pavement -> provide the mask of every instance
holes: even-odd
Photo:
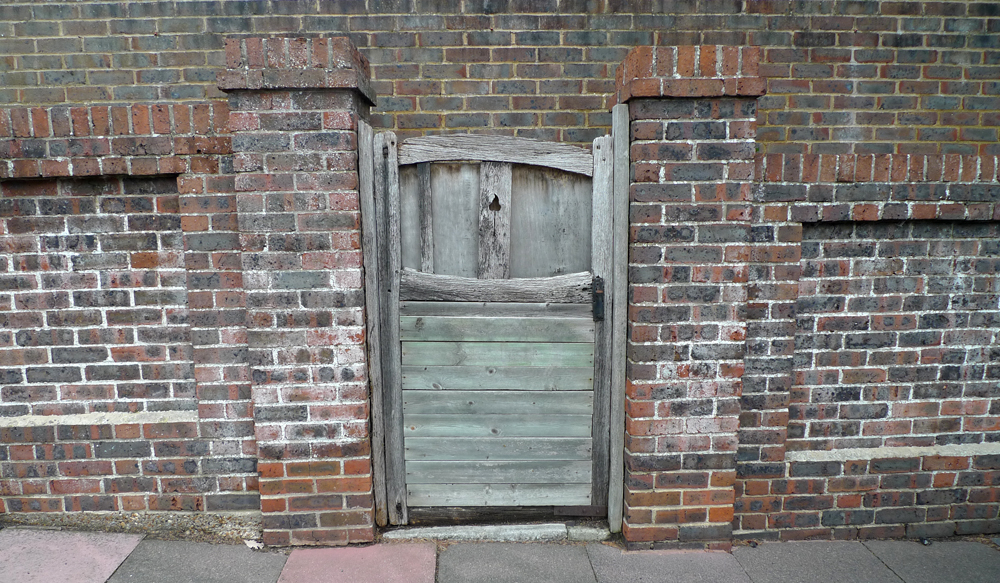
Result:
[[[476,582],[503,583],[671,583],[997,583],[1000,579],[1000,550],[986,543],[961,539],[934,541],[927,545],[912,541],[839,541],[771,543],[735,547],[732,553],[692,551],[626,551],[608,542],[570,543],[449,542],[445,543],[395,541],[361,547],[281,550],[252,550],[244,545],[237,546],[145,539],[140,535],[9,528],[0,530],[0,583],[127,583],[455,583]]]

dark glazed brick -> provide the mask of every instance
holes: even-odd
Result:
[[[841,462],[793,462],[790,466],[790,476],[795,477],[828,476],[834,476],[841,475],[842,471],[842,466]]]
[[[113,458],[132,459],[148,457],[151,455],[151,449],[150,442],[146,441],[107,441],[94,444],[94,453],[96,458]]]

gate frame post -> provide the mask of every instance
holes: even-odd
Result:
[[[236,199],[241,247],[241,264],[246,296],[246,337],[249,358],[265,545],[333,545],[373,541],[375,531],[369,415],[368,366],[366,355],[358,173],[358,127],[374,103],[368,63],[347,38],[239,37],[226,40],[226,70],[219,74],[219,88],[229,93]]]
[[[756,70],[761,51],[755,47],[708,46],[640,47],[632,50],[617,70],[617,101],[628,108],[629,155],[629,294],[625,393],[624,494],[623,534],[630,548],[696,548],[729,549],[732,538],[745,348],[750,314],[747,285],[753,263],[761,259],[752,243],[753,206],[751,192],[756,129],[756,98],[764,93],[765,83]]]

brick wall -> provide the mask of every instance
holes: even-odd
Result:
[[[893,446],[923,446],[982,442],[987,433],[993,439],[1000,428],[1000,404],[994,401],[999,370],[990,355],[997,335],[996,269],[1000,252],[1000,224],[993,222],[910,221],[811,224],[804,230],[802,271],[799,286],[796,376],[790,407],[789,449],[801,450]]]
[[[395,130],[400,138],[435,131],[499,132],[586,145],[609,130],[615,68],[633,46],[716,45],[764,47],[761,74],[768,78],[768,95],[761,100],[759,141],[767,153],[995,153],[999,117],[1000,12],[994,2],[956,0],[937,2],[833,0],[803,2],[787,0],[681,0],[673,2],[646,0],[244,0],[237,2],[0,2],[0,103],[156,102],[221,98],[214,75],[224,65],[223,38],[235,34],[347,34],[372,64],[373,86],[380,99],[371,121],[376,126]]]
[[[119,177],[4,181],[1,224],[3,331],[0,346],[3,384],[0,393],[4,423],[0,424],[0,486],[7,512],[78,510],[223,510],[257,507],[256,497],[230,493],[257,489],[254,460],[235,457],[199,423],[187,276],[176,179],[172,177]],[[30,422],[18,423],[21,416],[32,416]]]
[[[0,252],[0,313],[7,324],[0,341],[0,511],[102,509],[265,510],[269,543],[343,543],[372,537],[367,416],[353,122],[377,93],[369,121],[405,137],[442,131],[504,133],[585,145],[610,129],[610,105],[628,101],[633,109],[630,371],[626,533],[635,544],[727,546],[729,538],[789,538],[928,535],[1000,531],[996,367],[997,266],[990,243],[999,215],[997,131],[1000,126],[1000,10],[994,2],[785,1],[373,0],[266,0],[241,2],[0,2]],[[949,298],[947,307],[886,312],[821,303],[836,294],[863,302],[894,295],[914,305]],[[176,211],[106,210],[102,203],[113,198],[175,200]],[[337,62],[316,37],[346,33],[372,67],[350,50]],[[315,40],[287,41],[270,61],[252,38],[291,34]],[[176,323],[186,337],[152,338],[145,317]],[[812,256],[814,252],[862,247],[875,240],[875,258]],[[47,239],[93,241],[100,254],[45,247]],[[882,253],[902,265],[898,274],[862,273]],[[940,330],[939,346],[905,346],[937,335],[920,320],[967,326]],[[874,330],[888,317],[913,317],[913,330]],[[128,254],[127,268],[85,269],[87,265]],[[129,305],[85,306],[87,297],[126,297]],[[58,322],[66,314],[100,314],[97,324]],[[858,235],[893,231],[911,229],[907,242]],[[134,336],[129,342],[90,342],[114,329]],[[302,108],[302,90],[337,91]],[[151,244],[158,248],[104,252],[103,244]],[[919,282],[928,290],[856,293]],[[738,70],[748,53],[760,56],[756,74]],[[175,379],[152,378],[176,363],[187,369]],[[858,387],[856,402],[835,400],[844,387]],[[947,294],[929,292],[933,280],[956,284]],[[158,361],[121,361],[129,349]],[[67,344],[27,347],[42,335]],[[224,49],[228,37],[246,39],[236,53]],[[71,288],[45,289],[59,277],[72,280]],[[842,349],[848,340],[890,344]],[[869,330],[826,330],[852,322]],[[26,224],[59,231],[32,234]],[[97,370],[126,376],[99,380]],[[926,242],[927,257],[909,254]]]

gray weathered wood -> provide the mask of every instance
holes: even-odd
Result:
[[[591,478],[591,465],[589,461],[564,460],[517,460],[513,461],[409,461],[406,465],[408,484],[451,483],[588,483]]]
[[[593,192],[592,260],[594,276],[604,279],[604,294],[605,312],[614,303],[612,261],[613,239],[612,221],[613,167],[613,145],[611,136],[602,136],[593,141],[594,163]],[[611,323],[606,317],[596,322],[594,391],[595,399],[593,426],[594,437],[593,474],[594,482],[593,505],[607,505],[609,469],[609,445],[608,441],[610,406],[611,353]]]
[[[417,342],[409,341],[402,343],[402,365],[407,366],[518,366],[537,367],[541,366],[564,367],[593,366],[593,343],[556,343],[508,342],[502,343],[480,342]]]
[[[402,341],[471,341],[494,342],[519,341],[530,342],[594,342],[595,323],[592,319],[578,318],[517,317],[473,316],[461,317],[439,316],[401,316],[400,328]]]
[[[510,277],[510,257],[511,235],[510,231],[511,209],[511,163],[482,162],[480,172],[478,266],[478,279],[506,279]]]
[[[478,195],[480,187],[480,164],[452,164],[436,163],[431,165],[432,188],[434,193],[433,224],[440,226],[434,232],[434,273],[475,278],[478,270],[478,252],[479,208]]]
[[[406,437],[551,437],[591,437],[591,415],[480,415],[472,416],[445,414],[413,414],[405,416],[405,425],[404,429]]]
[[[401,258],[403,267],[421,271],[421,241],[420,208],[420,183],[418,169],[418,165],[401,166],[398,173],[400,186],[400,205],[401,213],[400,236]]]
[[[511,278],[544,277],[591,270],[591,179],[557,170],[530,166],[515,166],[512,172],[511,225]]]
[[[373,130],[367,122],[358,120],[358,140],[359,158],[358,162],[360,206],[362,227],[362,247],[365,283],[368,365],[370,388],[373,493],[375,501],[375,521],[380,526],[385,526],[387,522],[385,470],[385,440],[380,326],[381,298],[378,278],[380,261],[377,240],[378,221],[374,197],[374,169]]]
[[[527,302],[575,303],[589,302],[591,298],[592,276],[589,272],[578,273],[546,278],[525,278],[505,280],[483,280],[445,275],[429,274],[408,270],[404,270],[401,275],[400,298],[407,300],[432,301]]]
[[[483,366],[402,366],[402,380],[404,389],[411,390],[526,390],[565,391],[592,390],[593,372],[592,366],[554,368],[550,367],[510,367],[487,365]]]
[[[418,189],[420,236],[420,271],[430,273],[434,272],[433,262],[434,252],[433,223],[433,199],[431,187],[431,171],[429,163],[422,163],[417,165],[418,179]]]
[[[409,138],[401,145],[399,157],[401,164],[412,164],[424,162],[470,160],[503,162],[544,166],[584,175],[591,176],[593,171],[592,157],[586,149],[568,145],[517,137],[482,135],[441,135]]]
[[[565,506],[590,504],[590,484],[413,484],[408,487],[408,499],[413,506]]]
[[[408,437],[406,441],[406,460],[540,460],[553,459],[576,460],[591,460],[592,439],[584,437],[568,438],[562,437],[542,438],[538,437],[518,438],[474,438]]]
[[[511,414],[592,414],[594,402],[592,391],[439,391],[402,390],[404,417],[411,414],[461,414],[465,415],[496,414],[500,415]]]
[[[399,324],[399,281],[401,269],[400,242],[400,206],[396,136],[391,132],[382,132],[375,137],[375,200],[381,214],[379,235],[382,248],[379,277],[383,300],[381,313],[382,359],[386,365],[383,370],[383,409],[385,418],[386,480],[387,507],[390,524],[406,524],[407,520],[405,492],[405,467],[403,457],[402,409],[401,394]]]
[[[451,316],[455,317],[476,316],[503,317],[549,317],[590,318],[592,314],[592,307],[591,303],[583,304],[509,303],[469,302],[430,302],[402,301],[400,309],[401,316]]]
[[[625,391],[627,318],[629,220],[629,113],[627,104],[618,104],[612,110],[614,153],[613,238],[613,287],[611,325],[611,360],[609,438],[608,520],[612,532],[621,532],[623,518]]]

